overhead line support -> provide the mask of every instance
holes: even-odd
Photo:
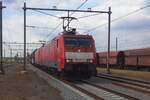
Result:
[[[2,17],[3,13],[2,15],[2,9],[5,8],[6,8],[6,7],[2,5],[2,1],[0,1],[0,69],[2,74],[5,74],[5,72],[3,68],[3,40],[2,36],[3,38],[3,34],[2,27],[3,29],[2,24]]]
[[[81,12],[94,13],[110,13],[106,11],[97,11],[83,10],[75,10],[61,9],[56,9],[42,8],[36,8],[26,7],[26,10],[46,10],[50,11],[48,10],[53,11],[65,11],[69,12],[67,11],[72,12]]]
[[[26,70],[26,3],[24,3],[24,9],[23,7],[24,13],[24,63],[23,70]]]
[[[107,58],[107,73],[110,74],[110,39],[111,25],[111,15],[112,11],[111,13],[111,7],[109,7],[108,18],[108,45]]]

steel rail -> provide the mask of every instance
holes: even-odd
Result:
[[[97,75],[97,77],[110,79],[111,80],[122,82],[129,84],[135,85],[143,88],[150,89],[150,83],[148,82],[139,80],[126,78],[115,76],[104,74],[101,74]]]
[[[61,77],[58,76],[51,72],[49,71],[51,70],[47,70],[47,68],[36,66],[38,65],[33,65],[37,68],[38,68],[43,71],[57,79],[65,83],[66,84],[67,84],[76,89],[89,96],[95,99],[96,100],[104,100],[104,99],[92,93],[90,93],[90,92],[79,87],[74,84],[72,83],[74,82],[70,82]]]
[[[117,91],[106,88],[99,85],[97,85],[93,83],[86,81],[80,81],[82,82],[90,85],[95,87],[109,92],[117,95],[128,99],[131,100],[140,100],[136,98],[125,94],[121,93]]]
[[[131,86],[128,84],[121,83],[113,82],[112,84],[123,87],[127,87],[126,88],[130,89],[144,93],[145,93],[150,95],[150,91],[148,91],[144,89],[139,88],[135,86]]]

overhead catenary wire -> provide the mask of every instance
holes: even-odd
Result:
[[[61,18],[59,17],[55,15],[54,15],[44,12],[37,10],[32,10],[46,15],[47,15],[57,18]],[[54,29],[49,33],[51,34],[46,35],[46,38],[44,38],[44,40],[49,37],[54,31],[55,33],[55,30],[63,23],[58,24],[55,28],[51,28]],[[34,26],[34,28],[37,28],[37,26]],[[40,28],[40,27],[39,26],[39,28]]]
[[[95,16],[99,15],[99,13],[98,14],[85,15],[85,16],[78,17],[77,19],[83,19],[84,18]],[[108,2],[110,2],[111,0],[107,0],[105,3],[107,4]],[[92,31],[93,29],[97,28],[96,26],[95,28],[92,28]],[[102,24],[102,25],[105,25],[105,24]],[[85,31],[84,33],[86,33]],[[98,27],[99,27],[99,26]],[[88,32],[89,32],[89,31]]]
[[[103,9],[105,9],[109,4],[111,0],[108,0],[104,3],[106,4]]]
[[[59,17],[55,15],[50,14],[42,11],[36,10],[32,10],[43,14],[54,17],[59,19],[61,17]],[[46,38],[44,38],[44,40],[47,39],[52,33],[56,31],[56,29],[63,23],[58,24],[55,28],[50,28],[53,30],[49,33],[51,34],[46,35]],[[38,28],[36,27],[38,26],[34,26],[34,28]],[[37,27],[39,28],[41,28],[41,27]],[[32,28],[33,28],[33,27],[32,26]],[[47,27],[47,29],[48,29],[48,28]]]
[[[90,17],[95,16],[100,14],[98,13],[99,14],[95,14],[83,16],[76,18],[79,19]]]
[[[100,14],[90,14],[92,15],[87,15],[79,17],[76,19],[81,19],[94,16],[98,15]],[[108,0],[105,2],[106,4],[105,8],[107,5],[107,3],[111,1],[112,0]],[[103,9],[102,8],[102,10],[103,10]]]
[[[4,50],[7,50],[4,52],[11,52],[6,54],[6,55],[11,57],[14,55],[11,53],[16,53],[15,54],[19,51],[18,50],[22,51],[21,50],[23,51],[24,43],[20,42],[3,42],[3,44],[6,44],[4,45],[8,48]],[[42,44],[38,42],[34,43],[36,42],[32,43],[28,43],[30,42],[26,43],[28,49],[27,50],[31,49],[34,50],[37,48],[41,47]],[[13,51],[14,52],[12,52],[12,51]],[[21,54],[22,54],[22,53],[21,52]]]
[[[80,9],[88,0],[85,1],[80,5],[76,8],[76,10]],[[77,12],[73,12],[70,14],[68,15],[71,16],[75,13]],[[68,23],[69,25],[71,21],[69,21]]]
[[[62,22],[58,24],[50,33],[51,34],[49,34],[45,37],[48,38],[52,33],[53,35],[53,31],[54,33],[59,27],[62,23]],[[76,10],[80,9],[88,0],[87,0],[84,2],[76,8]],[[72,12],[69,16],[73,15],[75,12]]]
[[[26,27],[31,28],[42,29],[51,30],[55,28],[47,27],[37,26],[29,25],[31,26],[27,25]]]
[[[46,39],[47,38],[51,35],[54,33],[52,32],[55,32],[62,23],[60,23],[49,33],[51,34],[46,35]]]
[[[85,0],[81,5],[76,8],[77,11],[79,9],[89,0]]]
[[[55,15],[50,14],[42,11],[36,10],[32,10],[43,14],[50,16],[57,18],[61,18]]]
[[[87,15],[79,17],[76,19],[80,19],[89,17],[99,15],[99,13],[97,14]],[[111,1],[112,0],[108,0],[104,3],[108,4],[107,3]],[[86,2],[85,1],[85,3],[86,3]],[[106,6],[107,6],[107,5],[106,4]]]
[[[129,46],[130,48],[131,46],[131,48],[136,46],[139,47],[144,47],[145,49],[144,45],[145,46],[149,47],[150,45],[149,44],[150,42],[148,38],[140,39],[135,39],[135,40],[128,38],[124,39],[119,40],[119,47],[121,48],[125,47],[125,48]],[[98,49],[102,48],[106,50],[107,46],[104,44],[102,45],[97,45],[96,48]],[[116,46],[115,45],[114,41],[111,42],[114,43],[111,47],[111,49],[115,49]],[[141,34],[137,37],[141,37],[139,36],[143,34]],[[149,30],[149,32],[150,32],[150,31]],[[132,35],[132,34],[131,33],[131,35]]]
[[[62,1],[63,0],[58,0],[58,3],[56,4],[57,6],[58,7]]]
[[[110,21],[113,22],[114,22],[122,19],[128,16],[138,12],[149,7],[150,7],[150,3],[149,5],[144,6],[140,8],[128,13],[128,14],[121,16]],[[84,33],[93,31],[108,24],[109,23],[106,23],[102,24],[90,29],[85,32]]]
[[[85,0],[82,4],[77,7],[76,10],[80,9],[85,3],[87,3],[88,0]],[[73,12],[69,15],[71,16],[76,12]]]

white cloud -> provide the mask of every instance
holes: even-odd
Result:
[[[8,14],[5,12],[6,19],[5,17],[4,19],[4,32],[5,32],[4,36],[4,40],[7,41],[19,41],[23,42],[23,11],[22,9],[24,0],[14,0],[14,2],[10,2],[8,1],[6,6],[8,6],[6,11],[7,11],[12,14]],[[145,35],[149,33],[147,32],[142,31],[142,27],[141,26],[141,30],[139,33],[133,29],[131,31],[131,29],[127,27],[123,29],[116,30],[113,28],[124,26],[129,26],[128,23],[130,21],[134,27],[135,20],[136,21],[147,19],[150,19],[149,12],[148,14],[146,9],[144,9],[139,12],[136,13],[116,22],[112,23],[112,32],[111,30],[112,47],[114,47],[115,43],[114,41],[113,41],[115,37],[126,38],[126,41],[130,41],[132,39],[140,40],[139,44],[147,35]],[[104,0],[94,5],[98,5],[91,9],[94,10],[108,10],[109,5],[110,6],[112,7],[112,19],[117,18],[121,16],[123,16],[145,5],[145,0],[110,0],[105,4],[106,0]],[[47,7],[52,8],[52,6],[58,6],[58,8],[67,8],[74,9],[84,2],[81,0],[32,0],[26,0],[27,2],[27,6],[30,7]],[[48,27],[55,28],[61,21],[58,19],[48,16],[43,15],[38,15],[38,13],[31,11],[33,12],[28,12],[28,19],[27,21],[28,25],[32,25]],[[100,15],[91,17],[77,21],[71,24],[73,25],[71,26],[75,26],[79,28],[84,28],[89,29],[102,24],[107,23],[108,19],[107,14],[103,14],[105,15]],[[97,47],[103,47],[99,50],[102,50],[104,46],[105,47],[107,47],[107,25],[103,27],[91,32],[96,40]],[[44,38],[48,34],[49,30],[42,30],[28,29],[27,34],[28,32],[28,41],[33,42],[33,41],[37,41]],[[79,17],[85,15],[90,15],[88,14],[83,13],[83,14],[79,13],[75,13],[73,16]],[[54,36],[58,34],[58,32],[62,31],[62,30],[61,26],[57,31],[50,36]],[[60,16],[63,15],[64,17],[64,13],[52,13]],[[86,7],[91,7],[92,5],[87,3]],[[124,47],[125,48],[131,48],[135,45],[130,45],[132,46]],[[142,35],[136,35],[140,33],[141,33],[142,32]],[[7,38],[11,36],[12,37],[11,39]],[[88,2],[93,2],[89,0]],[[129,35],[129,34],[133,34],[134,35]],[[148,45],[143,44],[146,46]],[[143,39],[138,39],[141,38]],[[105,48],[103,49],[106,50]]]

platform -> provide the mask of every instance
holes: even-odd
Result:
[[[60,91],[56,89],[49,84],[45,81],[39,77],[35,73],[28,69],[26,73],[22,73],[22,66],[20,65],[10,65],[8,66],[4,66],[5,71],[5,75],[0,75],[0,100],[63,100],[63,99],[60,94]]]

